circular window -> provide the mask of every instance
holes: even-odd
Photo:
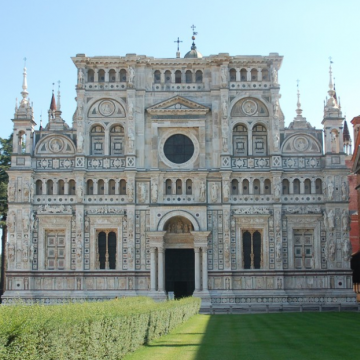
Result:
[[[166,141],[164,145],[164,153],[167,159],[172,162],[176,164],[181,164],[186,162],[190,160],[194,153],[194,145],[190,138],[184,135],[180,134],[176,134],[169,137]]]

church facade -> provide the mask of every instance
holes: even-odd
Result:
[[[239,303],[275,304],[308,303],[351,303],[355,301],[351,282],[347,174],[342,139],[343,119],[333,86],[330,67],[329,98],[324,108],[323,129],[315,129],[302,115],[299,92],[296,118],[286,128],[280,104],[280,88],[278,74],[283,58],[274,52],[266,56],[231,56],[225,53],[203,57],[193,44],[191,51],[182,58],[156,58],[131,54],[121,57],[89,57],[81,53],[72,58],[78,71],[76,107],[71,126],[61,118],[60,92],[56,100],[53,94],[47,125],[37,130],[28,96],[25,69],[21,104],[15,110],[12,165],[10,170],[6,286],[3,302],[8,303],[19,297],[31,301],[41,299],[48,303],[62,302],[64,298],[97,300],[122,296],[147,295],[162,300],[171,291],[178,297],[194,294],[215,305],[224,306]]]

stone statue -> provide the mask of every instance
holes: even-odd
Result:
[[[204,180],[203,182],[202,180],[200,184],[199,201],[204,202],[206,199],[206,193],[205,195],[206,188]]]
[[[271,71],[272,79],[273,84],[278,84],[278,74],[276,69],[275,66],[273,66]]]
[[[158,186],[156,182],[156,179],[153,179],[151,182],[151,194],[152,202],[156,203],[158,198]]]
[[[329,245],[328,254],[330,260],[333,261],[335,260],[335,244],[332,240]]]
[[[224,118],[226,118],[228,114],[228,108],[227,101],[225,100],[223,100],[222,105],[222,113]]]
[[[281,261],[281,245],[279,241],[276,245],[276,261],[279,262]]]
[[[140,182],[142,183],[139,183],[139,202],[144,203],[146,200],[146,186],[144,182]]]
[[[276,133],[274,137],[274,149],[277,150],[279,149],[279,146],[280,138],[278,133]]]
[[[279,199],[281,195],[281,184],[279,180],[275,185],[274,188],[274,195],[275,199]]]
[[[347,232],[349,229],[349,217],[348,212],[344,209],[342,213],[342,219],[341,217],[342,223],[342,230],[343,232]]]
[[[15,214],[14,212],[10,212],[7,218],[7,224],[9,232],[14,232],[15,230],[15,225],[16,219]]]
[[[135,140],[133,131],[130,127],[128,130],[128,146],[129,152],[132,152],[134,149],[134,140]]]
[[[224,200],[226,203],[229,199],[230,195],[230,189],[229,182],[227,181],[225,181],[223,185],[223,194]]]
[[[82,69],[80,68],[78,71],[78,84],[83,84],[84,80],[84,74]]]
[[[327,193],[327,188],[326,181],[323,181],[322,184],[322,193],[325,197]]]
[[[327,217],[328,225],[329,229],[333,230],[335,226],[335,214],[333,209],[332,209],[328,212]]]
[[[82,132],[80,132],[78,133],[77,144],[77,148],[79,152],[82,152],[83,148],[84,136],[83,138]]]
[[[223,83],[227,83],[227,69],[224,67],[222,67],[221,70],[221,82]]]
[[[23,192],[24,196],[24,199],[22,200],[26,201],[30,201],[30,186],[28,182],[26,183],[25,183]]]
[[[342,183],[341,190],[342,196],[342,200],[348,200],[348,187],[346,182],[345,181]]]
[[[28,232],[29,230],[29,216],[28,218],[27,214],[23,214],[22,225],[23,225],[23,229],[24,233]]]
[[[351,256],[351,245],[350,240],[346,239],[343,244],[343,257],[344,261],[349,261]]]
[[[80,261],[81,263],[82,249],[82,244],[81,239],[78,239],[77,241],[76,254],[78,264]]]
[[[273,106],[274,117],[277,118],[279,117],[279,103],[278,99],[276,99]]]
[[[218,185],[217,183],[213,183],[211,186],[211,198],[212,202],[216,202],[218,198]]]
[[[127,183],[126,190],[127,197],[129,202],[133,202],[134,198],[134,187],[132,182],[128,182],[130,183]]]
[[[28,256],[29,254],[27,241],[25,241],[22,246],[22,250],[21,248],[22,254],[22,260],[23,262],[27,262],[28,260]]]
[[[133,67],[130,66],[128,70],[129,74],[129,84],[133,84],[134,82],[135,75],[135,71],[134,71]]]
[[[131,120],[133,117],[133,104],[131,100],[129,98],[128,103],[128,116]]]
[[[230,290],[230,281],[229,277],[226,277],[225,280],[225,288],[226,290]]]
[[[8,243],[8,250],[7,254],[8,260],[9,262],[13,262],[15,259],[15,249],[14,244],[12,244]]]
[[[36,231],[38,229],[39,219],[36,215],[34,218],[33,225],[33,230]]]
[[[228,152],[228,140],[226,136],[223,136],[222,139],[222,144],[223,152]]]
[[[90,228],[90,222],[88,217],[85,217],[85,232],[89,232]]]
[[[235,229],[236,224],[235,219],[233,216],[231,219],[231,228],[234,229]]]
[[[83,197],[83,185],[80,183],[79,183],[76,188],[77,192],[77,194],[78,198],[82,199]]]
[[[11,202],[15,201],[15,197],[16,189],[14,184],[11,180],[11,182],[9,182],[8,189],[8,200]]]
[[[333,200],[333,196],[334,186],[333,182],[329,179],[328,178],[327,189],[328,199],[331,200]]]

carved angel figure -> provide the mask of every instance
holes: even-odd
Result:
[[[80,68],[78,71],[78,84],[82,84],[84,80],[84,74],[82,69]]]
[[[203,181],[201,181],[200,185],[199,200],[203,202],[206,199],[205,194],[206,189],[205,182]]]
[[[272,76],[272,80],[273,84],[277,84],[278,82],[278,74],[276,69],[274,65],[272,68],[271,74]]]
[[[329,200],[333,200],[333,196],[334,186],[333,181],[332,183],[331,179],[328,179],[327,188],[327,192],[328,198]]]
[[[351,245],[350,240],[346,239],[343,244],[343,257],[344,261],[348,261],[350,260],[351,252]]]
[[[130,66],[128,70],[129,74],[129,84],[133,84],[135,75],[135,71],[134,71],[133,67]]]
[[[333,209],[332,209],[328,212],[327,216],[327,220],[328,226],[331,230],[334,229],[335,225],[335,214]]]
[[[345,233],[346,232],[349,230],[349,217],[348,212],[344,209],[342,213],[342,219],[341,217],[342,225],[342,229]]]
[[[344,181],[342,184],[341,188],[342,196],[342,200],[347,200],[348,198],[348,187],[346,182]]]

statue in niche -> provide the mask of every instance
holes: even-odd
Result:
[[[279,146],[280,138],[278,133],[276,133],[274,137],[274,149],[277,150],[279,149]]]
[[[183,233],[183,223],[179,220],[176,225],[176,233]]]
[[[29,218],[27,214],[23,214],[22,224],[23,226],[23,230],[25,233],[29,231]]]
[[[280,180],[279,178],[277,182],[274,186],[274,195],[275,199],[279,199],[281,195],[281,185]]]
[[[273,66],[271,71],[272,79],[273,84],[278,84],[278,74],[276,69],[275,66]]]
[[[82,259],[81,260],[82,252],[82,244],[80,236],[77,241],[76,252],[77,262],[80,263]]]
[[[337,151],[337,135],[333,130],[331,133],[331,152],[336,153]]]
[[[140,182],[138,186],[139,192],[139,202],[144,203],[146,200],[146,184],[142,182],[141,183]]]
[[[25,242],[23,243],[21,251],[22,251],[22,260],[23,262],[27,262],[28,260],[28,246],[27,241],[23,241]]]
[[[15,248],[14,244],[12,244],[8,243],[8,251],[7,256],[8,254],[8,260],[9,262],[13,262],[15,259]]]
[[[134,82],[135,75],[135,71],[134,71],[133,67],[130,66],[128,70],[129,74],[129,84],[133,84]]]
[[[79,181],[79,183],[76,188],[77,192],[77,194],[78,198],[82,199],[83,197],[83,186]]]
[[[90,222],[88,217],[85,217],[85,232],[89,232],[90,228]]]
[[[235,219],[233,216],[231,219],[231,228],[234,229],[235,229],[236,224]]]
[[[280,278],[277,278],[277,289],[282,289],[282,285],[283,281],[282,283],[282,278],[278,277]]]
[[[127,197],[129,202],[133,202],[134,198],[134,186],[132,182],[129,182],[126,187],[126,189]]]
[[[158,186],[156,180],[157,179],[153,179],[151,182],[151,194],[152,202],[157,202],[158,196]]]
[[[277,262],[280,262],[281,260],[281,245],[279,241],[276,245],[276,258]]]
[[[230,187],[228,181],[225,181],[223,185],[223,193],[224,201],[228,202],[230,195]]]
[[[342,228],[343,232],[347,232],[349,229],[349,217],[348,212],[344,209],[342,213],[342,219],[341,217],[342,224]]]
[[[128,148],[129,152],[133,152],[134,148],[134,143],[135,139],[133,130],[130,127],[128,130]]]
[[[34,231],[36,231],[38,229],[39,219],[38,217],[34,215],[33,226],[32,226]]]
[[[24,201],[30,201],[30,185],[27,181],[27,183],[25,183],[23,192],[24,196]]]
[[[222,67],[221,70],[221,82],[223,83],[227,83],[227,69],[224,67]]]
[[[335,214],[333,209],[332,209],[328,212],[327,217],[328,227],[332,230],[334,229],[335,225]]]
[[[212,183],[211,188],[211,198],[212,202],[216,202],[218,198],[218,184],[216,183]]]
[[[331,241],[329,245],[328,252],[328,256],[331,261],[334,261],[335,259],[335,245],[334,241]]]
[[[224,118],[226,118],[228,114],[228,105],[226,100],[223,100],[222,105],[222,113]]]
[[[8,189],[8,198],[10,202],[16,201],[15,200],[16,188],[13,182],[11,182],[13,181],[9,182]]]
[[[84,74],[82,69],[80,68],[79,67],[78,74],[78,84],[83,84],[84,80]]]
[[[77,143],[77,148],[79,152],[82,152],[83,148],[83,144],[84,140],[82,133],[83,132],[79,132],[78,134]]]
[[[230,290],[230,279],[231,278],[227,277],[225,279],[225,290]]]
[[[13,232],[15,231],[15,227],[16,217],[14,212],[10,212],[7,218],[7,225],[9,232]]]
[[[180,219],[173,219],[167,226],[167,232],[170,233],[174,233],[178,234],[185,233],[189,233],[192,229],[192,225],[186,222],[187,221],[183,221]]]
[[[334,185],[332,181],[330,180],[332,179],[328,179],[327,186],[327,190],[328,200],[333,200]]]
[[[206,186],[204,181],[201,181],[200,185],[199,200],[202,202],[204,202],[206,198]]]
[[[345,180],[342,184],[341,189],[342,196],[342,200],[348,200],[348,188],[347,183]]]
[[[349,261],[351,256],[351,244],[350,240],[346,239],[343,244],[343,257],[344,261]]]
[[[226,136],[223,136],[222,139],[222,148],[223,152],[228,152],[228,140]]]
[[[128,101],[128,118],[131,119],[133,118],[133,104],[131,100],[129,98]]]

